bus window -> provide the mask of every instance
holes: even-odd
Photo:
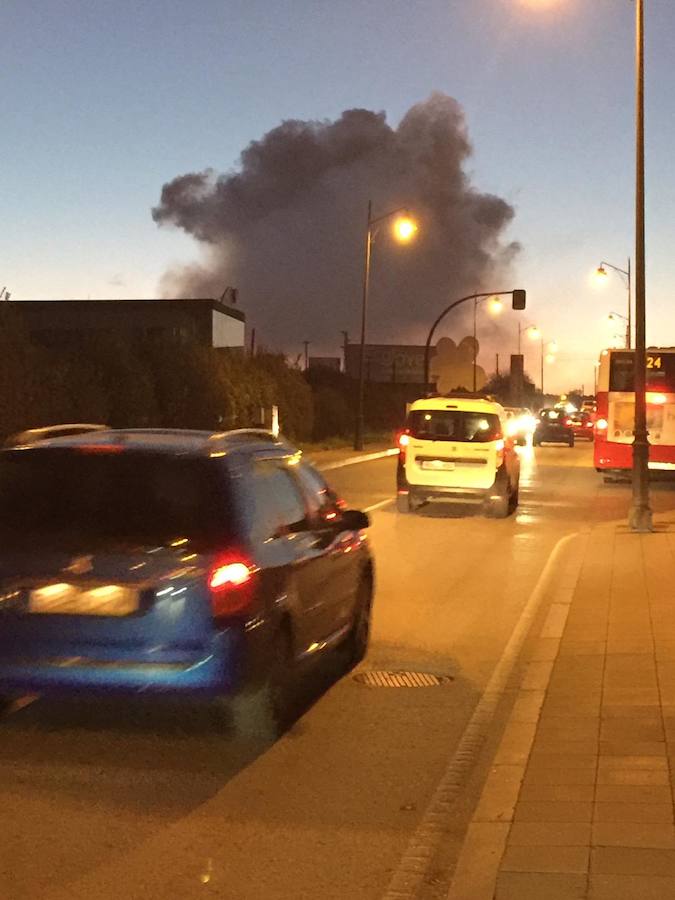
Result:
[[[668,393],[675,392],[675,354],[656,351],[647,351],[646,358],[646,376],[647,386]],[[634,366],[633,354],[626,352],[613,352],[610,361],[609,391],[632,392],[634,388],[633,378]]]

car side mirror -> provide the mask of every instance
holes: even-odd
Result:
[[[346,530],[351,530],[356,531],[368,528],[370,524],[369,516],[364,511],[353,509],[348,509],[341,512],[339,517],[340,523]]]

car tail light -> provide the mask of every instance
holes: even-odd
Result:
[[[208,577],[208,584],[211,594],[211,604],[214,617],[220,617],[234,615],[247,611],[251,604],[256,581],[257,569],[251,563],[240,557],[232,557],[217,561],[210,571]]]
[[[401,461],[405,462],[407,448],[410,442],[410,437],[409,433],[405,432],[399,436],[398,441],[399,453]]]
[[[591,421],[587,421],[589,422],[586,422],[586,427],[592,428],[593,427],[593,423]]]
[[[608,426],[607,419],[601,418],[596,421],[595,426],[598,431],[602,431],[607,430]]]
[[[571,426],[573,423],[572,419],[569,418],[565,418],[564,421],[564,425],[567,426]]]

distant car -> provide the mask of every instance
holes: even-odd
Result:
[[[572,424],[572,428],[575,438],[580,438],[592,441],[594,438],[594,415],[587,411],[583,410],[579,412],[571,413],[570,417]]]
[[[293,683],[305,667],[335,647],[349,666],[363,658],[368,644],[373,587],[373,563],[366,538],[367,514],[343,508],[322,477],[293,447],[263,431],[244,431],[215,434],[192,431],[112,431],[53,439],[29,447],[0,450],[0,528],[3,550],[0,560],[0,693],[7,699],[21,692],[94,694],[104,690],[126,694],[155,692],[211,698],[243,734],[272,738],[287,722]]]
[[[536,418],[530,410],[526,408],[516,408],[506,407],[505,411],[507,415],[507,433],[520,445],[526,445],[532,438],[537,422]]]
[[[415,401],[410,407],[404,432],[399,439],[399,454],[397,472],[397,503],[399,512],[414,512],[425,502],[438,499],[482,504],[487,515],[498,518],[505,517],[517,507],[518,501],[520,464],[513,440],[507,433],[507,417],[502,406],[486,399],[461,396],[440,396]]]
[[[64,424],[40,427],[26,430],[10,436],[5,440],[5,446],[10,447],[29,444],[55,437],[61,437],[81,434],[98,431],[108,430],[109,426],[101,424],[79,424]]]
[[[572,419],[563,409],[553,408],[545,408],[540,411],[533,437],[533,445],[538,446],[544,443],[563,443],[573,448],[575,440]]]

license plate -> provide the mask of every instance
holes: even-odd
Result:
[[[424,460],[422,463],[422,468],[439,471],[449,471],[454,470],[455,466],[454,462],[439,460]]]
[[[29,594],[28,609],[29,613],[71,615],[114,616],[120,617],[132,614],[140,608],[138,590],[118,585],[79,586],[66,583],[55,583],[32,589]]]

